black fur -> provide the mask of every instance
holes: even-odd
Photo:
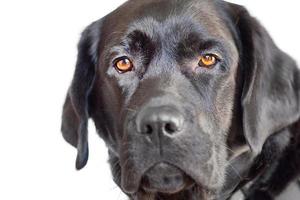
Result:
[[[88,159],[87,121],[92,117],[100,137],[107,143],[114,182],[132,199],[137,200],[171,200],[228,199],[236,191],[242,189],[247,199],[272,199],[281,193],[288,185],[299,177],[300,169],[300,73],[294,61],[276,46],[265,29],[241,6],[221,1],[193,0],[151,0],[147,1],[131,0],[104,18],[88,26],[83,33],[78,46],[78,56],[74,77],[68,93],[63,112],[62,129],[64,139],[78,149],[76,169],[84,168]],[[169,107],[184,119],[184,126],[175,136],[159,135],[146,136],[140,133],[139,126],[142,117],[152,108]],[[172,169],[185,175],[186,187],[170,195],[162,189],[155,191],[146,190],[144,185],[147,173],[159,163],[167,163]],[[212,52],[220,56],[219,62],[210,70],[197,67],[199,55]],[[115,59],[123,56],[129,57],[134,65],[134,71],[121,74],[116,71],[113,65]],[[165,175],[157,173],[153,176],[161,177]]]
[[[98,44],[100,40],[100,31],[101,21],[94,23],[87,28],[82,34],[82,36],[78,46],[78,54],[76,67],[74,76],[71,87],[68,92],[66,102],[64,106],[63,115],[62,130],[64,138],[72,145],[78,149],[78,153],[76,163],[76,168],[80,169],[84,167],[88,159],[88,152],[87,129],[87,123],[89,116],[89,106],[88,102],[91,89],[95,76],[95,66],[98,61],[96,55],[98,51]]]

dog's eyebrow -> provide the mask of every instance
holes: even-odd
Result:
[[[125,47],[130,54],[138,54],[142,55],[144,60],[144,64],[148,64],[152,58],[155,52],[156,48],[155,42],[152,40],[150,36],[149,36],[145,33],[139,30],[135,30],[131,32],[130,32],[125,39],[121,44],[121,46]]]
[[[197,36],[193,34],[191,35],[180,42],[179,43],[177,47],[178,48],[177,53],[178,59],[180,59],[183,57],[194,57],[195,55],[196,54],[201,53],[207,51],[215,50],[221,52],[226,52],[224,48],[224,46],[222,42],[218,40],[213,38],[205,39],[201,39]]]
[[[200,51],[206,50],[214,48],[220,49],[220,50],[224,48],[224,44],[223,46],[222,42],[219,41],[214,39],[210,39],[208,40],[200,41],[199,46],[200,47],[198,47]]]
[[[195,51],[204,50],[214,48],[221,48],[224,46],[222,42],[216,38],[207,38],[201,37],[201,33],[193,32],[189,34],[179,42],[179,44],[181,47],[185,47],[187,49],[191,49]]]
[[[141,31],[137,30],[135,30],[128,34],[127,39],[129,40],[128,43],[129,47],[131,51],[140,51],[140,52],[144,50],[145,49],[151,48],[152,45],[153,47],[153,42],[149,36],[145,33]]]

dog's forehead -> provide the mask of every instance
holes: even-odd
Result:
[[[137,30],[147,34],[151,38],[157,38],[163,41],[178,41],[188,36],[189,33],[202,33],[207,36],[219,40],[224,41],[233,55],[236,55],[236,50],[234,40],[228,25],[224,22],[221,9],[217,4],[216,1],[206,0],[135,0],[128,1],[106,17],[106,22],[103,28],[104,45],[107,47],[111,47],[119,45],[129,34]]]
[[[175,26],[181,25],[181,30],[191,28],[191,24],[197,25],[208,32],[209,35],[227,40],[232,40],[231,34],[226,24],[221,17],[215,2],[210,0],[147,0],[149,1],[141,0],[132,0],[127,2],[112,13],[109,16],[110,27],[113,32],[118,32],[122,31],[127,33],[135,29],[144,29],[149,34],[153,33],[153,31],[157,31],[157,26],[173,29],[177,27]],[[111,27],[112,21],[115,27]]]

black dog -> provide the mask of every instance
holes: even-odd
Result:
[[[235,191],[242,189],[247,199],[271,199],[283,191],[289,183],[296,179],[300,171],[300,73],[294,61],[287,55],[278,49],[266,31],[243,7],[222,1],[196,0],[130,0],[113,12],[102,19],[91,24],[83,33],[78,48],[78,59],[74,76],[63,110],[62,130],[64,138],[78,150],[76,165],[77,169],[83,168],[88,160],[87,124],[89,117],[93,119],[100,136],[106,143],[109,149],[110,162],[114,180],[132,200],[173,200],[228,199]]]

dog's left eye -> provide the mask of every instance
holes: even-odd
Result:
[[[210,54],[205,54],[207,55],[200,56],[198,65],[201,67],[207,68],[211,68],[215,66],[218,61],[218,57],[216,55]]]
[[[124,73],[130,71],[134,70],[133,69],[133,63],[131,61],[128,57],[123,57],[116,59],[114,62],[114,66],[116,70],[120,73]]]

